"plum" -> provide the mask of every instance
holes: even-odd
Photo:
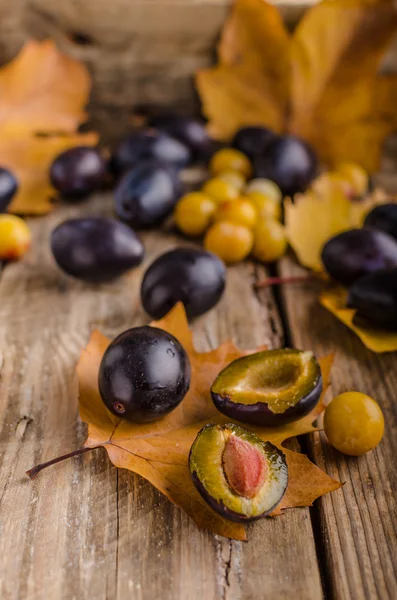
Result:
[[[270,442],[264,442],[253,433],[235,424],[220,425],[216,424],[207,424],[198,434],[191,448],[189,458],[189,468],[193,483],[201,495],[214,511],[224,517],[237,522],[248,522],[264,517],[273,511],[282,499],[288,484],[288,468],[284,453]]]
[[[284,196],[293,196],[297,193],[304,192],[316,175],[318,166],[317,158],[313,149],[305,142],[299,138],[291,135],[287,135],[282,137],[277,138],[269,144],[264,153],[255,157],[254,163],[255,177],[270,179],[278,185]]]
[[[275,141],[278,136],[271,129],[261,126],[247,126],[238,130],[232,141],[232,146],[245,154],[252,161],[258,156],[264,155],[270,144]]]
[[[170,333],[156,327],[144,326],[127,330],[114,339],[104,353],[99,370],[98,382],[100,394],[105,405],[114,414],[127,420],[139,423],[146,423],[160,419],[177,407],[185,396],[189,388],[191,373],[190,362],[187,354],[180,342]]]
[[[59,267],[68,274],[82,280],[96,283],[109,281],[140,264],[143,259],[144,251],[143,245],[135,233],[127,226],[114,219],[102,217],[87,217],[81,218],[68,219],[57,226],[52,233],[51,240],[51,247],[53,255]]]
[[[104,182],[106,175],[106,162],[97,148],[86,146],[79,146],[65,151],[56,157],[50,168],[50,175],[51,183],[60,194],[65,198],[71,200],[79,200],[85,198],[90,194],[101,187]]]
[[[0,213],[6,211],[11,201],[15,195],[18,189],[18,183],[16,178],[11,171],[3,167],[0,167]]]
[[[322,389],[322,379],[320,366],[311,352],[287,348],[263,351],[240,358],[229,364],[216,378],[211,388],[212,399],[217,409],[232,419],[256,425],[277,426],[298,420],[311,412],[319,400]]]
[[[156,259],[148,268],[143,279],[141,289],[141,297],[143,306],[148,313],[156,319],[161,318],[169,312],[177,302],[183,302],[188,318],[203,314],[212,308],[220,299],[224,291],[226,278],[226,268],[220,259],[210,252],[194,248],[182,247],[167,252]]]
[[[368,320],[369,324],[392,330],[397,330],[397,267],[392,268],[384,269],[369,274],[355,281],[348,289],[347,306],[356,310],[356,315],[355,320],[357,323],[357,317]]]
[[[397,266],[397,241],[384,232],[368,228],[361,228],[343,232],[330,239],[323,247],[321,257],[324,267],[331,277],[343,285],[349,286],[356,280],[365,275],[387,267]]]
[[[191,117],[170,112],[167,112],[156,115],[149,119],[148,126],[167,133],[170,136],[180,141],[190,148],[194,159],[198,160],[208,158],[214,149],[214,144],[208,135],[205,125],[201,120]]]
[[[383,231],[390,235],[395,239],[397,239],[397,203],[386,203],[374,207],[367,215],[364,222],[364,226]]]
[[[149,161],[140,164],[126,173],[119,182],[114,192],[115,206],[115,213],[121,220],[135,229],[144,229],[154,227],[162,223],[167,216],[171,214],[182,193],[181,185],[175,173],[165,165]]]
[[[190,149],[182,142],[162,132],[158,132],[150,130],[140,130],[131,134],[122,140],[116,148],[110,160],[110,167],[113,173],[117,176],[138,165],[141,161],[153,160],[168,164],[178,169],[184,168],[191,162],[192,158]]]

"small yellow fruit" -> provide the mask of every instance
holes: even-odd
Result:
[[[351,391],[343,393],[335,397],[327,407],[324,416],[324,430],[331,445],[344,454],[355,456],[359,456],[375,448],[381,441],[384,431],[384,419],[382,411],[375,400],[363,393]]]
[[[250,181],[247,185],[245,189],[245,194],[248,194],[248,192],[259,192],[274,199],[276,202],[281,203],[282,199],[282,193],[280,189],[277,184],[272,181],[268,179],[262,178],[257,178]]]
[[[221,179],[233,185],[240,193],[244,186],[245,186],[246,182],[245,178],[240,172],[231,170],[227,170],[222,172],[217,175],[217,178]]]
[[[215,221],[227,221],[243,225],[249,228],[253,228],[255,226],[258,216],[257,210],[249,200],[241,199],[220,205],[214,217]]]
[[[16,216],[8,214],[2,214],[0,217],[0,260],[15,260],[20,258],[29,250],[31,243],[31,232],[24,220]]]
[[[255,207],[259,215],[265,217],[269,217],[280,221],[282,213],[281,204],[272,197],[258,191],[250,191],[246,193],[246,197]]]
[[[192,192],[182,197],[179,201],[174,212],[175,224],[180,231],[189,236],[199,236],[203,234],[209,226],[217,206],[215,202],[208,196],[201,192]]]
[[[216,175],[224,171],[229,170],[237,171],[247,178],[252,174],[252,166],[247,156],[238,150],[231,148],[224,148],[215,153],[212,157],[210,163],[210,170],[212,174]]]
[[[219,204],[225,202],[231,201],[237,199],[239,196],[239,192],[237,188],[230,183],[218,177],[209,179],[202,187],[202,192],[209,196],[216,202]]]
[[[253,256],[258,260],[265,263],[272,262],[280,258],[285,254],[287,247],[287,241],[284,227],[278,221],[271,219],[262,219],[257,225],[254,231],[254,244],[252,252]]]
[[[350,185],[352,189],[354,196],[363,196],[367,192],[369,184],[369,178],[367,172],[359,165],[355,163],[341,163],[337,168],[337,172],[341,174]]]
[[[253,235],[251,230],[241,225],[226,221],[221,221],[212,225],[205,235],[204,242],[204,246],[208,251],[212,252],[222,259],[225,263],[235,263],[240,261],[247,257],[252,249],[253,241]]]

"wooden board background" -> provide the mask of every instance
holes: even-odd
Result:
[[[199,530],[183,513],[140,477],[113,467],[102,449],[49,468],[31,482],[25,475],[26,468],[82,446],[86,427],[77,420],[75,363],[94,326],[111,337],[133,325],[148,322],[139,302],[139,286],[144,268],[155,256],[180,242],[173,234],[155,232],[144,235],[147,257],[144,265],[113,284],[92,286],[68,278],[56,267],[49,251],[49,235],[54,226],[64,218],[82,213],[111,213],[111,194],[104,194],[79,207],[64,207],[44,218],[30,221],[34,236],[33,250],[20,262],[5,267],[0,279],[0,596],[3,600],[138,599],[249,599],[253,598],[317,600],[323,598],[364,599],[396,597],[396,472],[395,468],[397,355],[377,356],[365,350],[356,338],[316,303],[316,288],[287,287],[282,294],[274,290],[257,291],[254,284],[265,276],[264,268],[247,263],[229,269],[227,293],[216,308],[193,323],[196,344],[200,349],[211,348],[231,336],[241,348],[267,343],[274,347],[289,344],[312,349],[319,355],[336,350],[336,360],[332,375],[332,394],[353,388],[375,395],[386,414],[386,436],[378,449],[360,459],[348,459],[331,450],[321,435],[302,440],[303,448],[328,473],[346,482],[344,488],[316,502],[313,508],[291,510],[278,519],[265,519],[249,528],[249,543],[230,541]],[[299,270],[289,258],[280,267],[285,274]]]

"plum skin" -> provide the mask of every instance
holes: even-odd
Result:
[[[364,222],[364,226],[382,231],[390,235],[395,239],[397,239],[397,203],[386,203],[374,207],[367,215]]]
[[[96,190],[100,188],[105,179],[107,170],[106,162],[97,148],[86,146],[78,146],[67,150],[58,155],[53,162],[50,169],[50,175],[51,183],[60,194],[65,198],[71,200],[79,200],[83,199]]]
[[[179,301],[184,304],[188,318],[200,315],[211,309],[219,300],[224,292],[226,280],[226,268],[220,259],[210,252],[194,248],[184,247],[169,251],[157,258],[148,268],[144,276],[141,287],[141,298],[144,309],[154,318],[163,318]]]
[[[16,178],[11,171],[5,168],[0,167],[0,213],[5,211],[16,193],[18,188],[18,183]]]
[[[136,423],[147,423],[160,419],[177,407],[185,396],[190,386],[191,370],[189,358],[183,347],[177,339],[167,332],[156,327],[144,326],[127,330],[115,338],[104,353],[99,369],[98,382],[100,394],[104,403],[113,414]]]
[[[147,229],[161,224],[164,219],[171,214],[181,194],[181,186],[174,172],[165,165],[154,161],[147,161],[126,172],[117,185],[114,192],[115,212],[119,219],[135,229]]]
[[[327,241],[322,250],[321,258],[325,268],[331,277],[343,285],[348,286],[361,277],[385,268],[397,266],[397,243],[394,238],[380,230],[365,227],[361,229],[354,229],[340,233]]]
[[[283,425],[299,420],[311,412],[318,402],[322,392],[322,376],[320,374],[315,386],[310,392],[299,400],[295,405],[290,407],[283,413],[273,413],[266,402],[260,402],[253,404],[244,404],[231,401],[228,396],[223,396],[212,391],[211,394],[214,404],[218,410],[230,418],[245,423],[256,425],[275,427]]]
[[[349,286],[346,307],[355,309],[356,313],[353,322],[359,326],[358,318],[362,318],[368,320],[369,324],[393,331],[397,330],[397,268],[393,267],[388,269],[383,269],[369,274],[356,280],[350,287]]]
[[[163,132],[158,132],[151,130],[141,130],[133,133],[123,139],[116,148],[111,158],[109,166],[114,175],[118,176],[122,174],[126,171],[137,166],[140,162],[151,160],[167,164],[177,169],[181,169],[187,166],[192,160],[191,152],[187,145]]]
[[[245,154],[249,158],[252,160],[256,157],[264,154],[271,143],[275,141],[278,137],[271,129],[261,126],[247,126],[238,130],[232,141],[232,146]]]
[[[284,196],[293,196],[298,193],[304,192],[316,175],[318,166],[317,158],[313,149],[305,141],[295,136],[287,135],[277,138],[271,142],[264,153],[255,157],[254,162],[255,177],[269,179],[275,182],[281,190]]]
[[[141,263],[144,255],[144,248],[141,242],[134,232],[127,226],[113,219],[104,217],[85,217],[65,220],[53,230],[51,237],[51,249],[58,266],[69,275],[89,282],[96,283],[108,282]]]
[[[165,112],[153,116],[149,119],[148,126],[165,132],[172,137],[182,142],[190,148],[194,159],[198,160],[208,158],[212,152],[214,146],[213,142],[207,133],[204,123],[197,119],[191,117],[170,112]]]

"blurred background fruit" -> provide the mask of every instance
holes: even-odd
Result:
[[[14,215],[4,214],[0,214],[0,260],[4,261],[20,259],[29,249],[31,244],[31,233],[29,228],[23,219]]]

